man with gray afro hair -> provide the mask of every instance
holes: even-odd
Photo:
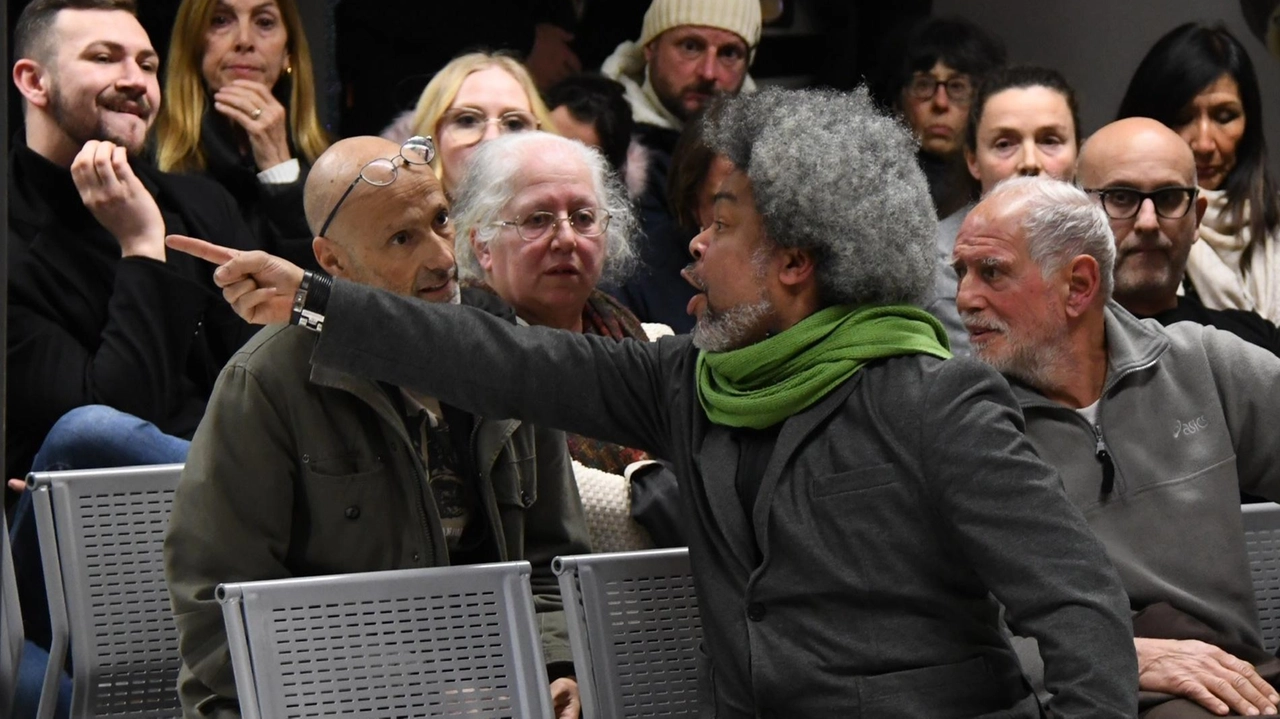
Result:
[[[935,261],[931,241],[937,229],[926,180],[915,159],[916,145],[903,125],[876,109],[864,86],[850,93],[813,90],[769,90],[728,103],[706,117],[706,143],[747,173],[769,238],[780,246],[804,249],[820,258],[815,272],[823,304],[923,303],[930,292]]]
[[[774,91],[729,100],[713,121],[714,145],[733,166],[714,194],[713,221],[688,246],[694,261],[683,273],[696,292],[687,309],[698,318],[692,336],[619,342],[541,327],[516,327],[463,308],[410,302],[340,280],[312,276],[261,253],[233,254],[193,240],[173,244],[223,264],[215,277],[244,318],[322,325],[312,363],[426,392],[453,406],[598,437],[668,460],[677,475],[703,634],[698,706],[702,717],[1040,717],[1042,711],[998,622],[1001,603],[1014,630],[1041,640],[1052,714],[1060,718],[1132,717],[1137,676],[1126,597],[1102,547],[1023,435],[1016,401],[999,373],[971,359],[949,359],[943,327],[917,306],[930,284],[933,210],[905,132],[870,107],[864,94]],[[585,716],[620,716],[618,708],[592,705],[594,693],[583,691]]]

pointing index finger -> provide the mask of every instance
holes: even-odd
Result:
[[[175,234],[166,236],[165,242],[168,247],[196,257],[217,265],[222,265],[239,256],[240,251],[230,248],[223,247],[200,239]]]

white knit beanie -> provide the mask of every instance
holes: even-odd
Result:
[[[762,28],[762,14],[759,0],[654,0],[645,15],[639,46],[644,47],[664,32],[674,27],[685,25],[706,26],[733,32],[742,38],[750,49],[754,49],[760,40]]]

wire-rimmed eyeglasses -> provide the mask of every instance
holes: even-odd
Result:
[[[554,213],[547,211],[534,212],[511,221],[499,221],[493,224],[504,226],[515,227],[518,235],[525,241],[536,242],[549,236],[561,222],[567,221],[570,228],[579,236],[590,238],[598,237],[606,231],[611,215],[602,208],[579,208],[563,217],[557,217]]]
[[[1147,192],[1133,188],[1121,187],[1086,189],[1085,192],[1100,196],[1103,209],[1110,218],[1120,220],[1136,217],[1146,199],[1151,199],[1156,213],[1159,217],[1167,219],[1179,219],[1185,216],[1193,204],[1198,193],[1198,188],[1189,186],[1170,186]]]
[[[435,155],[434,144],[430,136],[414,136],[404,142],[395,158],[379,158],[372,160],[363,166],[358,174],[331,210],[321,228],[319,235],[324,236],[342,205],[361,180],[378,187],[390,185],[395,181],[398,173],[397,159],[403,159],[407,165],[425,165],[430,163]]]
[[[441,134],[448,133],[451,138],[462,145],[470,145],[478,143],[483,137],[489,124],[496,123],[500,134],[530,131],[539,129],[540,124],[534,115],[528,112],[517,110],[509,111],[497,117],[489,117],[479,110],[468,108],[458,108],[447,112],[440,122]]]

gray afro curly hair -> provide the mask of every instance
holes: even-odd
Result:
[[[936,218],[925,177],[916,162],[916,144],[903,125],[875,107],[864,86],[852,92],[771,89],[726,100],[705,116],[706,143],[747,173],[770,240],[780,246],[810,250],[815,260],[820,299],[825,305],[898,303],[923,304],[930,296],[937,259],[935,249]]]

